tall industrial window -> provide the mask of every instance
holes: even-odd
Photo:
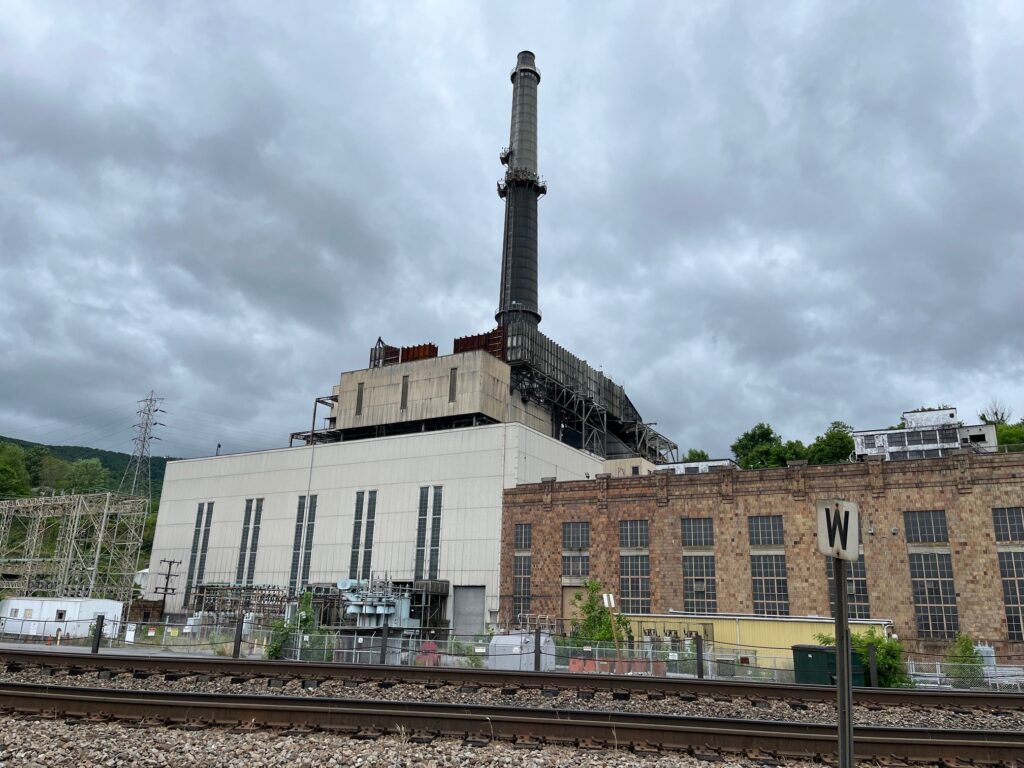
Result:
[[[513,617],[516,621],[531,611],[531,590],[532,556],[528,554],[515,554],[513,560],[513,594],[512,603]]]
[[[909,552],[910,570],[916,617],[917,633],[919,638],[953,639],[959,630],[959,625],[951,556],[949,552]]]
[[[715,557],[711,555],[696,555],[684,554],[683,559],[684,593],[684,612],[691,613],[712,614],[717,613],[717,596],[715,572]]]
[[[357,491],[356,495],[353,526],[353,532],[350,557],[349,579],[357,579],[359,576],[359,561],[361,542],[364,495],[364,491]]]
[[[777,554],[751,554],[751,565],[754,613],[760,615],[784,616],[789,614],[787,570],[785,556]]]
[[[293,597],[296,593],[299,569],[306,497],[299,496],[298,500],[291,561],[289,580],[289,595]]]
[[[300,591],[304,591],[308,583],[310,570],[312,549],[314,536],[315,520],[317,504],[317,495],[310,495],[307,515],[304,548],[301,583]]]
[[[563,530],[562,575],[566,577],[589,577],[590,556],[589,552],[590,540],[590,522],[564,522]]]
[[[714,548],[713,518],[682,518],[682,543],[685,548]]]
[[[358,382],[357,387],[355,409],[355,415],[361,415],[362,413],[364,392],[364,382]]]
[[[200,552],[196,576],[196,584],[200,585],[204,583],[205,571],[213,512],[214,502],[207,502],[206,507],[204,527]]]
[[[1002,582],[1008,629],[1008,640],[1024,641],[1024,551],[1001,551],[997,553]]]
[[[514,550],[527,550],[532,549],[532,524],[526,523],[520,523],[515,525],[514,532]]]
[[[866,568],[864,555],[860,553],[858,561],[849,563],[847,567],[848,587],[847,592],[848,600],[849,618],[860,619],[870,619],[870,610],[866,574]],[[836,585],[834,567],[834,558],[825,556],[831,615],[836,616]]]
[[[621,612],[626,613],[640,614],[651,613],[650,555],[620,555],[620,592]]]
[[[374,534],[376,498],[377,494],[376,490],[371,490],[368,494],[367,502],[366,523],[365,538],[363,552],[362,575],[362,579],[369,579],[371,575],[373,540]]]
[[[620,549],[645,549],[649,547],[649,529],[647,520],[621,520],[619,524]]]
[[[782,515],[766,515],[762,516],[748,516],[748,522],[750,546],[784,546],[784,540],[783,519]]]
[[[249,585],[253,584],[261,523],[264,498],[257,498],[255,501],[255,513],[251,533],[250,551],[246,576],[246,584]]]
[[[201,537],[203,516],[205,506],[203,502],[200,502],[197,507],[196,517],[187,573],[183,607],[187,610],[189,609],[189,603],[194,582],[195,569]]]
[[[904,512],[906,539],[907,543],[948,543],[948,534],[945,510],[927,510],[925,511],[910,511]]]
[[[454,367],[450,369],[449,390],[449,395],[448,399],[450,403],[454,403],[456,401],[457,391],[457,368]]]
[[[1008,639],[1017,641],[1024,640],[1024,552],[1020,548],[1020,544],[1024,543],[1024,508],[1019,507],[993,508],[993,521],[998,549],[998,557],[1008,629]]]
[[[400,410],[406,410],[408,403],[409,381],[409,375],[402,376],[401,389]]]
[[[431,542],[429,559],[428,576],[429,579],[438,579],[439,555],[441,532],[442,500],[443,486],[435,486],[433,490],[433,498],[431,522]]]
[[[253,499],[247,499],[245,504],[242,531],[237,562],[235,584],[240,585],[244,576],[245,560],[247,552],[248,540],[253,503]]]
[[[1001,543],[1014,542],[1024,542],[1024,507],[1010,507],[1006,508],[992,508],[996,541]]]
[[[429,487],[421,487],[420,489],[415,557],[414,577],[418,580],[423,579],[426,541]]]

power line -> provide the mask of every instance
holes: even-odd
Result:
[[[157,413],[164,412],[158,406],[164,399],[155,397],[155,393],[151,391],[148,397],[140,401],[137,413],[140,420],[136,425],[137,432],[134,439],[135,449],[125,471],[118,490],[124,493],[145,498],[151,502],[151,455],[150,444],[152,440],[160,438],[153,436],[154,427],[163,425],[155,420]]]

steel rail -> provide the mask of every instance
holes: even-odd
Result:
[[[158,719],[172,723],[205,723],[229,726],[309,727],[357,734],[359,730],[439,736],[463,736],[490,739],[560,743],[590,743],[610,747],[634,746],[672,750],[713,749],[730,750],[759,750],[788,756],[829,755],[836,751],[835,726],[822,724],[685,717],[662,715],[434,703],[236,694],[162,692],[7,683],[0,685],[0,701],[5,709],[20,713],[48,713],[53,716],[93,717],[102,716],[131,720]],[[1024,753],[1024,735],[1016,733],[959,730],[950,731],[859,726],[854,733],[857,756],[868,758],[897,754],[902,757],[936,759],[1014,760]]]
[[[232,659],[181,655],[91,654],[86,651],[52,651],[0,648],[0,659],[7,663],[55,668],[68,667],[130,671],[173,672],[213,675],[378,681],[399,679],[403,682],[422,683],[438,681],[463,685],[556,687],[564,689],[625,690],[638,693],[659,692],[669,695],[728,696],[750,698],[835,702],[835,688],[830,686],[637,676],[544,672],[515,672],[470,668],[405,666]],[[1024,709],[1024,695],[1014,693],[954,690],[854,688],[854,703],[869,705],[906,705],[927,707],[946,706],[1009,710]]]

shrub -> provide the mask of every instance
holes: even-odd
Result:
[[[983,661],[981,655],[975,648],[974,640],[969,636],[964,634],[959,634],[947,650],[942,665],[942,670],[946,681],[955,688],[971,688],[984,685],[985,679]]]
[[[857,655],[865,669],[869,669],[869,658],[868,645],[874,645],[878,675],[879,688],[902,688],[913,687],[913,681],[907,673],[904,658],[904,647],[898,639],[884,636],[875,627],[871,627],[868,632],[861,634],[851,634],[851,648]],[[830,635],[819,634],[814,636],[821,645],[835,645],[835,638]]]

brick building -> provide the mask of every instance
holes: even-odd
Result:
[[[817,552],[815,499],[840,496],[860,504],[862,555],[854,570],[851,617],[890,618],[910,650],[929,652],[945,646],[958,630],[995,645],[998,653],[1024,653],[1024,454],[977,454],[965,452],[940,458],[898,462],[879,461],[823,466],[799,464],[782,468],[683,475],[663,471],[644,476],[561,482],[549,480],[505,490],[502,524],[501,609],[507,619],[523,614],[569,616],[572,596],[585,577],[595,578],[616,594],[625,613],[745,613],[767,615],[830,615],[835,591],[827,559]]]

